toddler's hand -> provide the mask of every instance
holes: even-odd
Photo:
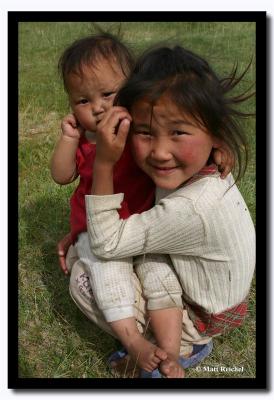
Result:
[[[63,118],[61,125],[63,136],[79,140],[81,135],[84,133],[84,129],[80,126],[74,114],[70,114]]]
[[[107,165],[114,166],[115,164],[120,158],[124,150],[127,138],[128,133],[130,128],[131,116],[125,108],[121,107],[113,107],[107,111],[105,115],[98,125],[97,127],[96,144],[96,162]]]
[[[218,167],[218,169],[221,174],[220,178],[224,179],[232,170],[234,166],[235,162],[235,158],[229,147],[225,144],[223,142],[221,147],[215,148],[213,150],[213,159],[215,163]]]
[[[66,264],[66,255],[69,248],[72,243],[71,236],[72,235],[68,234],[58,242],[57,247],[57,251],[59,259],[59,265],[63,273],[66,275],[69,273]]]

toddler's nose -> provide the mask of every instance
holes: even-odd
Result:
[[[98,100],[96,102],[95,100],[93,104],[92,105],[92,113],[94,117],[95,115],[95,117],[103,113],[104,111],[104,109],[102,101]]]
[[[93,117],[94,115],[95,117],[98,116],[104,112],[104,111],[103,107],[99,106],[94,106],[92,110]]]

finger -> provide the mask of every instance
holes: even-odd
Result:
[[[66,254],[68,249],[72,243],[71,237],[70,234],[68,234],[64,237],[58,242],[57,247],[57,253],[60,255],[64,255]]]
[[[69,115],[70,117],[70,121],[76,126],[80,125],[75,114],[73,113]]]
[[[67,115],[63,120],[63,123],[68,124],[69,124],[75,128],[76,128],[77,124],[77,120],[75,116],[72,114]]]
[[[231,170],[231,166],[225,166],[222,171],[221,176],[222,179],[225,179]]]
[[[64,254],[66,254],[69,248],[72,243],[71,244],[71,240],[69,237],[67,240],[66,238],[62,244],[63,247],[60,249],[64,251]]]
[[[65,258],[63,257],[59,257],[59,264],[62,271],[66,276],[68,274],[68,270],[66,266]]]
[[[65,249],[65,247],[63,241],[60,241],[57,245],[57,254],[60,256],[64,256],[66,252]]]
[[[131,121],[132,119],[130,115],[126,109],[119,110],[112,108],[108,114],[107,112],[102,121],[97,125],[101,127],[108,126],[113,127],[117,127],[120,121],[126,118]]]
[[[129,131],[130,125],[130,121],[127,119],[123,119],[120,124],[117,133],[117,137],[119,141],[124,142],[125,142]]]
[[[112,107],[107,111],[105,115],[108,116],[112,115],[113,114],[122,112],[125,113],[129,114],[128,110],[124,107],[120,106],[114,106]]]

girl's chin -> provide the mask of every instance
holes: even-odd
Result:
[[[162,182],[158,180],[154,180],[155,186],[161,189],[168,190],[175,190],[179,188],[184,182],[168,183],[170,182]]]

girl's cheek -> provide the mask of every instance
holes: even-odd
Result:
[[[194,147],[192,146],[182,146],[182,147],[178,149],[178,154],[177,158],[182,160],[183,161],[187,163],[190,163],[194,161],[196,152]]]
[[[136,161],[142,161],[146,156],[146,147],[142,141],[137,137],[133,135],[132,134],[131,141],[131,146],[134,157]]]

